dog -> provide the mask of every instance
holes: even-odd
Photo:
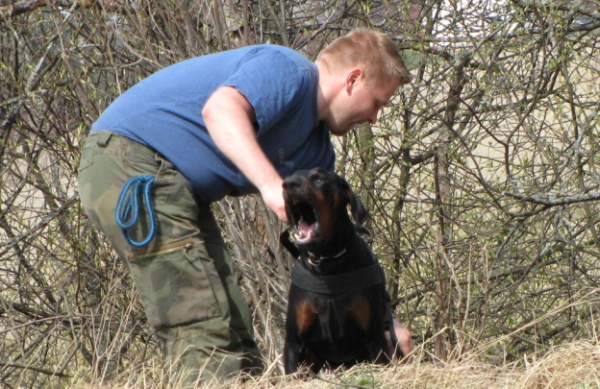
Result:
[[[289,292],[287,314],[285,327],[284,368],[286,374],[296,373],[305,364],[315,375],[326,365],[331,368],[349,367],[358,363],[372,362],[382,364],[389,363],[394,356],[390,354],[385,331],[390,330],[393,345],[398,346],[391,328],[391,313],[386,308],[387,295],[383,270],[367,244],[359,234],[370,233],[362,224],[368,219],[369,214],[346,180],[337,174],[316,167],[316,169],[297,171],[283,180],[283,194],[290,229],[283,232],[280,237],[281,244],[297,259],[292,269],[292,281]],[[354,223],[348,213],[349,204]],[[400,354],[399,348],[395,347],[395,353]]]

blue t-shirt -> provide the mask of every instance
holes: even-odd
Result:
[[[334,169],[334,153],[328,130],[318,121],[317,104],[318,71],[314,64],[295,51],[285,47],[273,45],[256,45],[189,59],[162,69],[133,86],[114,101],[93,125],[91,132],[108,130],[121,134],[156,150],[169,160],[187,178],[199,200],[206,202],[218,200],[228,195],[244,195],[258,191],[216,146],[207,131],[201,112],[206,101],[216,89],[222,86],[234,87],[245,96],[254,109],[257,121],[255,125],[258,143],[281,176],[285,177],[296,170],[320,167],[330,170]]]

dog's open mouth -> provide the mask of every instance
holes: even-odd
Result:
[[[304,201],[293,200],[291,205],[288,205],[289,217],[293,232],[294,239],[297,244],[306,244],[315,240],[320,234],[320,225],[315,211],[309,203]]]

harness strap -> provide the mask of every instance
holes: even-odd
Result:
[[[376,285],[385,283],[384,273],[382,268],[379,263],[350,272],[338,275],[324,276],[318,276],[310,272],[297,262],[292,269],[291,278],[293,284],[300,288],[311,292],[323,294],[337,294],[344,293]]]
[[[154,238],[156,224],[154,212],[151,202],[150,194],[155,178],[151,176],[135,176],[128,180],[124,185],[120,193],[117,204],[115,214],[115,219],[121,230],[126,241],[131,245],[135,247],[142,247],[148,244]],[[140,206],[138,198],[142,198],[149,221],[150,227],[147,236],[141,241],[136,241],[128,235],[127,230],[138,223],[140,211]]]

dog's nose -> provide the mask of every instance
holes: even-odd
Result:
[[[300,183],[297,177],[292,176],[285,179],[284,178],[283,184],[283,188],[286,189],[290,189],[298,187],[300,184]]]

